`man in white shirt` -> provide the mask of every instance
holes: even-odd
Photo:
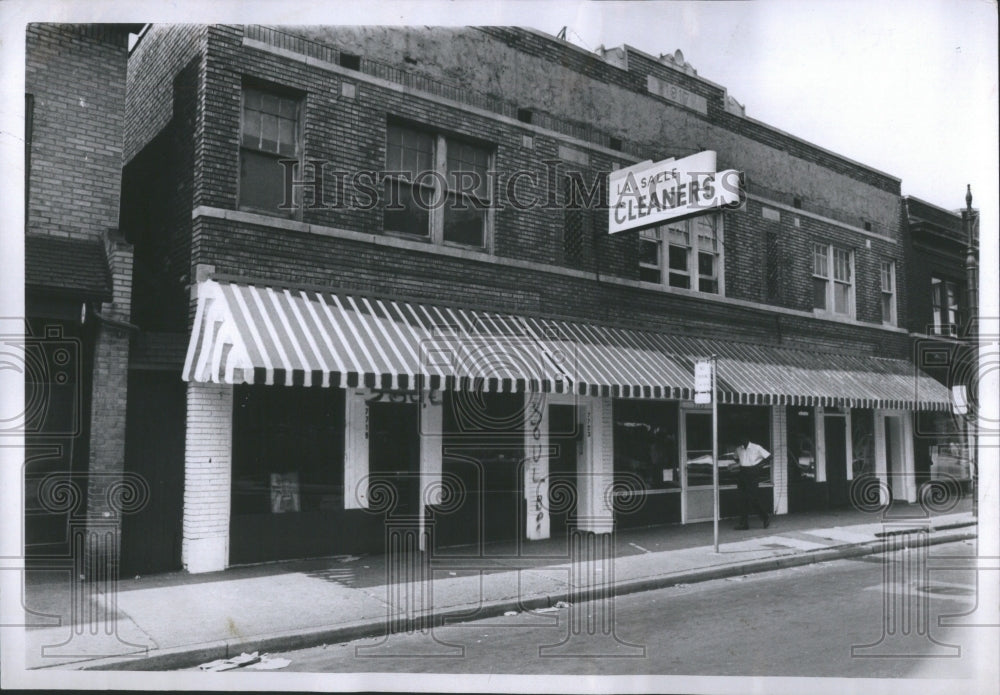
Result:
[[[739,467],[737,482],[743,501],[742,522],[734,529],[739,530],[749,530],[749,513],[754,512],[760,518],[765,529],[769,527],[770,521],[769,515],[757,496],[758,470],[758,465],[772,455],[766,449],[744,437],[735,451]]]

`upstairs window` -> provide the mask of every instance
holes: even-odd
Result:
[[[492,154],[490,149],[466,141],[395,124],[388,124],[386,140],[386,177],[383,185],[384,201],[384,231],[424,238],[435,243],[443,243],[478,248],[488,248],[491,198],[491,183],[488,174]]]
[[[933,333],[940,335],[957,335],[958,311],[958,292],[957,283],[932,276],[931,283],[931,289]]]
[[[652,229],[640,231],[639,241],[639,276],[642,281],[664,284],[672,287],[722,295],[723,248],[722,244],[721,215],[706,215],[679,222],[674,222]]]
[[[854,317],[854,282],[853,251],[828,244],[813,244],[813,285],[814,311]]]
[[[880,264],[881,286],[881,312],[883,324],[895,325],[897,321],[896,316],[896,306],[895,289],[896,285],[895,276],[895,262],[882,260]]]
[[[302,149],[300,115],[301,100],[253,88],[244,88],[241,125],[240,173],[239,206],[272,213],[280,213],[285,191],[285,170],[280,160],[300,159]]]

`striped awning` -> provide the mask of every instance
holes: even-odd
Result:
[[[943,385],[918,371],[909,361],[695,338],[576,322],[503,314],[339,292],[278,288],[209,280],[199,283],[197,312],[184,366],[184,380],[203,382],[406,389],[560,392],[633,398],[692,399],[694,362],[716,354],[721,403],[811,405],[864,408],[950,410],[951,394]]]

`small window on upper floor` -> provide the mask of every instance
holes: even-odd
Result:
[[[387,127],[386,146],[386,177],[383,185],[384,201],[384,231],[424,238],[433,242],[485,249],[490,247],[491,179],[489,175],[492,150],[484,146],[453,137],[390,123]]]
[[[937,277],[931,277],[932,330],[934,334],[956,336],[958,329],[958,317],[959,307],[957,283]]]
[[[813,243],[813,283],[814,311],[850,317],[855,317],[854,284],[854,262],[853,251],[833,245]]]
[[[242,109],[241,130],[239,206],[275,214],[287,214],[287,210],[281,207],[285,202],[285,166],[280,162],[300,159],[302,150],[301,99],[253,88],[244,88]]]
[[[881,306],[882,323],[890,325],[896,325],[897,321],[896,312],[896,294],[895,261],[883,260],[880,264]]]
[[[642,281],[664,284],[672,287],[714,294],[723,294],[724,257],[722,239],[722,217],[718,214],[708,214],[678,222],[673,222],[651,229],[640,231],[639,244],[639,276]]]

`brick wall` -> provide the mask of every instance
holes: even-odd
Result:
[[[228,386],[210,384],[190,383],[188,387],[186,423],[182,563],[190,573],[224,570],[228,563],[228,543],[230,506],[233,388]]]
[[[108,228],[118,228],[122,159],[127,32],[97,25],[31,24],[27,28],[25,90],[34,97],[33,125],[27,232],[78,238],[100,238]]]
[[[205,25],[171,24],[153,24],[145,33],[129,55],[125,103],[126,119],[124,145],[124,162],[129,162],[163,129],[173,116],[173,78],[193,59],[200,56],[203,48],[206,29]]]
[[[525,170],[535,173],[537,185],[521,181],[518,192],[547,200],[551,177],[553,205],[522,211],[509,206],[495,212],[494,253],[500,257],[599,271],[600,277],[637,279],[636,234],[606,235],[605,211],[590,211],[584,220],[583,253],[578,260],[566,258],[563,175],[578,170],[586,182],[625,161],[606,151],[435,100],[419,99],[410,92],[355,79],[354,75],[242,45],[242,27],[209,27],[205,33],[206,57],[188,64],[201,66],[192,88],[197,94],[193,125],[185,121],[195,154],[190,179],[179,165],[175,187],[191,186],[190,205],[237,208],[240,89],[245,78],[304,93],[305,158],[328,161],[327,173],[379,168],[385,160],[386,119],[399,118],[440,128],[444,133],[494,144],[496,168],[500,173]],[[792,342],[837,350],[846,341],[865,353],[906,355],[897,335],[850,325],[822,322],[601,282],[546,274],[279,229],[200,218],[191,229],[190,256],[175,252],[170,281],[179,288],[191,282],[192,269],[200,263],[214,265],[219,273],[296,284],[315,284],[527,312],[582,318],[770,342]],[[485,60],[488,88],[507,88],[512,99],[531,92],[533,81],[571,80],[576,114],[607,126],[615,119],[598,111],[604,106],[624,109],[621,120],[642,137],[651,158],[675,152],[680,144],[719,149],[721,167],[744,162],[772,185],[843,207],[859,220],[864,216],[896,235],[900,219],[898,184],[837,158],[837,171],[823,167],[829,157],[817,150],[797,156],[779,150],[791,141],[764,143],[740,133],[723,130],[697,114],[611,82],[627,73],[585,54],[566,61],[500,44],[495,32],[476,32]],[[782,213],[780,223],[762,219],[759,203],[751,201],[745,210],[726,214],[726,296],[811,312],[811,241],[834,243],[855,249],[857,317],[879,326],[878,257],[902,258],[895,242],[810,216]],[[307,223],[375,234],[383,229],[380,209],[307,209],[290,216]],[[420,62],[412,69],[432,72],[431,62],[449,58],[421,53],[438,34],[405,31],[404,55]],[[764,249],[767,232],[775,229],[781,290],[773,298],[767,295]],[[676,72],[687,87],[723,101],[718,89],[656,63],[661,78]],[[393,33],[382,43],[353,44],[347,29],[343,50],[389,51],[400,38]],[[525,38],[536,53],[552,42],[528,32]],[[456,80],[466,74],[453,64],[439,68]],[[515,65],[526,72],[519,77],[502,71]],[[578,58],[589,67],[570,76]],[[184,200],[178,215],[191,214]],[[175,230],[191,224],[178,219]],[[345,193],[356,193],[348,181]]]

